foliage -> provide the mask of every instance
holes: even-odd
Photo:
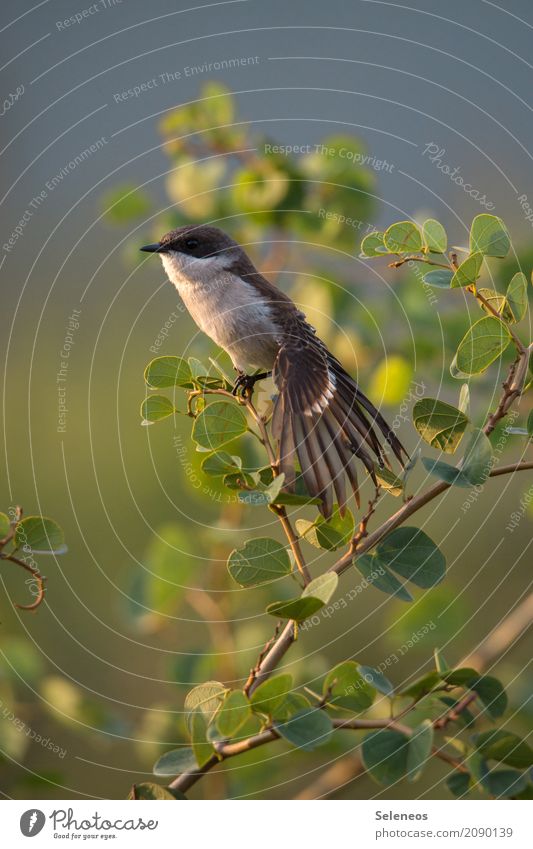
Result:
[[[47,517],[41,516],[31,516],[23,517],[22,509],[18,507],[10,512],[10,516],[0,511],[0,560],[12,562],[27,572],[31,575],[30,590],[35,599],[29,604],[14,604],[18,608],[24,610],[34,610],[43,602],[45,591],[45,580],[34,556],[65,554],[66,550],[63,531],[55,521]]]
[[[157,775],[176,775],[171,788],[186,791],[197,779],[196,768],[206,769],[247,749],[281,738],[293,748],[309,751],[330,741],[334,732],[364,730],[360,749],[366,771],[381,785],[419,781],[431,757],[440,757],[453,767],[447,782],[451,794],[461,796],[474,792],[515,797],[528,792],[532,754],[527,742],[505,728],[481,729],[504,716],[508,698],[500,681],[470,668],[451,668],[437,651],[433,668],[398,690],[379,672],[349,659],[325,674],[320,694],[296,686],[291,675],[277,673],[269,651],[278,652],[277,663],[314,616],[334,599],[340,576],[353,565],[376,589],[410,603],[414,599],[406,584],[428,590],[445,580],[446,564],[444,553],[421,528],[405,524],[404,518],[449,486],[478,487],[488,479],[493,467],[492,430],[528,386],[530,345],[522,342],[514,327],[526,315],[527,295],[522,274],[512,276],[505,295],[477,287],[489,258],[503,258],[511,246],[505,224],[493,216],[478,215],[472,223],[469,251],[459,264],[455,251],[445,256],[448,240],[443,226],[431,218],[420,227],[405,220],[362,240],[362,255],[375,260],[388,255],[394,268],[410,260],[437,267],[438,282],[427,272],[423,282],[452,290],[462,288],[474,298],[485,315],[472,323],[459,344],[450,372],[456,378],[475,377],[500,363],[509,346],[515,350],[498,408],[479,428],[471,414],[468,384],[462,385],[457,407],[435,397],[419,397],[412,409],[413,426],[427,447],[439,453],[454,454],[465,439],[464,455],[455,465],[427,455],[421,462],[438,483],[414,496],[406,494],[408,470],[401,477],[381,469],[375,502],[386,492],[403,498],[403,505],[391,521],[369,535],[366,529],[375,509],[374,501],[358,528],[349,510],[342,518],[336,509],[331,518],[297,519],[293,531],[269,431],[271,404],[257,409],[249,393],[235,398],[226,377],[207,367],[188,368],[184,361],[168,357],[156,359],[146,367],[147,388],[185,391],[186,403],[172,408],[193,420],[191,437],[198,451],[208,454],[202,464],[203,472],[250,499],[246,503],[266,507],[279,517],[287,536],[287,546],[264,536],[248,540],[228,554],[228,572],[240,587],[255,593],[272,585],[285,588],[285,598],[267,603],[266,612],[287,623],[266,645],[243,688],[229,690],[216,681],[195,687],[187,698],[189,745],[161,756],[154,770]],[[337,552],[338,560],[312,580],[302,553],[306,544],[325,553]],[[151,422],[161,419],[159,399],[152,412],[147,395],[141,414]],[[250,444],[260,445],[255,464],[247,463]],[[516,435],[531,438],[531,417],[525,429],[512,429]],[[436,741],[453,724],[455,737]],[[303,504],[307,497],[302,483],[297,492]],[[297,596],[290,589],[295,581],[301,585]]]

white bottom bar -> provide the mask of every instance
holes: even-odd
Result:
[[[389,847],[429,848],[494,846],[512,849],[529,849],[533,844],[531,824],[531,809],[527,802],[507,801],[301,801],[186,801],[173,803],[138,801],[44,801],[32,803],[25,801],[4,801],[0,809],[2,820],[2,845],[9,848],[23,846],[45,847],[77,844],[134,847],[156,846],[161,847],[199,846],[203,849],[212,845],[219,849],[234,849],[241,847],[264,849],[301,845],[325,847],[342,845],[343,849],[367,849],[371,845],[385,849]],[[35,844],[28,843],[35,835]]]

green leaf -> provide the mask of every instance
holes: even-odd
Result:
[[[429,458],[422,458],[422,463],[429,473],[434,475],[440,479],[451,485],[457,485],[464,488],[471,488],[472,484],[460,470],[453,466],[442,461],[434,461]]]
[[[224,701],[217,715],[216,724],[219,731],[224,738],[232,738],[236,733],[251,716],[251,708],[250,703],[243,691],[239,690],[232,690],[227,693]]]
[[[447,289],[450,288],[452,277],[453,279],[453,271],[445,269],[436,269],[428,272],[422,277],[422,281],[428,285],[438,288],[443,288]]]
[[[494,290],[486,288],[478,288],[477,291],[478,295],[482,296],[492,308],[507,321],[513,321],[513,315],[506,297]],[[487,314],[493,314],[484,303],[480,303],[481,307]]]
[[[217,681],[209,681],[195,687],[187,694],[184,704],[185,710],[189,713],[196,711],[200,711],[206,719],[207,723],[211,722],[218,709],[226,692],[224,685]]]
[[[360,673],[364,676],[365,680],[379,692],[389,697],[394,694],[394,686],[380,671],[370,667],[361,665],[359,668]]]
[[[223,452],[208,455],[202,463],[202,472],[213,477],[222,477],[228,474],[232,474],[241,470],[242,466],[242,461],[240,457]]]
[[[490,772],[486,777],[486,784],[491,795],[497,798],[515,796],[522,792],[528,785],[528,775],[515,770],[510,769],[506,770],[498,770]]]
[[[479,698],[492,718],[496,719],[502,716],[506,710],[508,701],[506,693],[500,681],[491,676],[482,676],[469,682],[468,687],[477,693]]]
[[[228,570],[233,578],[240,586],[247,587],[255,586],[288,575],[292,570],[292,564],[287,550],[281,543],[269,538],[256,538],[246,542],[242,548],[233,550],[228,559]]]
[[[28,516],[17,524],[15,532],[15,546],[22,549],[26,546],[35,554],[48,554],[53,553],[57,554],[66,553],[66,549],[63,530],[56,522],[49,518],[40,516]]]
[[[407,759],[409,744],[409,738],[396,730],[383,729],[368,734],[364,739],[362,745],[362,760],[367,771],[375,781],[385,786],[393,784],[404,777],[407,769]]]
[[[144,423],[149,424],[167,418],[175,412],[175,407],[169,399],[161,395],[151,395],[142,402],[140,413]]]
[[[414,699],[418,699],[434,690],[438,685],[442,683],[442,676],[436,671],[432,671],[425,674],[401,691],[401,694],[413,697]]]
[[[290,692],[282,703],[276,707],[273,713],[273,717],[276,721],[283,722],[287,720],[295,714],[307,708],[311,707],[310,701],[300,693]]]
[[[212,745],[207,739],[208,720],[201,709],[194,709],[190,718],[190,730],[192,743],[192,747],[197,764],[199,768],[205,765],[210,759],[214,753],[214,749]]]
[[[225,378],[221,380],[219,376],[221,372],[215,367],[217,375],[212,374],[210,370],[206,365],[196,358],[191,357],[187,360],[192,377],[193,383],[201,387],[224,388],[226,383]]]
[[[331,720],[324,711],[318,708],[307,708],[295,714],[284,722],[275,722],[274,727],[277,732],[292,745],[306,751],[310,751],[327,742],[333,732],[333,725]]]
[[[472,434],[468,444],[463,458],[461,470],[462,473],[472,485],[482,484],[488,477],[492,468],[492,449],[490,441],[481,429],[475,429]]]
[[[168,800],[185,799],[186,797],[178,791],[174,791],[151,782],[142,782],[144,783],[134,784],[130,792],[129,798],[135,800]]]
[[[303,621],[326,604],[334,593],[338,583],[338,575],[334,572],[327,572],[313,580],[305,587],[300,598],[286,601],[275,602],[268,605],[266,609],[269,614],[282,618],[291,619],[297,621]]]
[[[383,489],[396,498],[401,495],[403,491],[404,482],[386,467],[380,467],[376,464],[374,464],[374,469],[377,481]]]
[[[496,729],[474,735],[473,739],[476,747],[485,759],[493,759],[519,769],[525,769],[533,765],[533,751],[527,742],[516,735],[506,730]]]
[[[423,721],[419,726],[413,729],[413,734],[409,739],[407,758],[407,764],[408,782],[416,782],[421,776],[427,762],[431,755],[434,734],[432,722],[428,719]]]
[[[469,790],[471,778],[470,774],[458,771],[454,771],[446,778],[446,785],[453,796],[457,798],[466,795]]]
[[[237,405],[226,401],[217,401],[206,406],[196,419],[193,427],[192,438],[202,449],[215,450],[244,433],[248,429],[245,415]]]
[[[468,423],[468,419],[466,415],[456,408],[444,402],[430,398],[423,398],[416,402],[413,408],[413,421],[415,427],[425,441],[433,447],[448,453],[454,453],[461,440]]]
[[[387,250],[393,253],[408,253],[422,250],[422,239],[420,231],[414,223],[410,221],[403,221],[391,225],[386,231],[384,235],[384,243]]]
[[[528,306],[527,285],[526,275],[521,272],[517,272],[512,278],[507,290],[506,297],[512,316],[512,320],[517,323],[524,317]]]
[[[272,503],[280,505],[294,506],[305,505],[318,505],[322,503],[321,498],[312,497],[308,495],[295,493],[285,492],[281,491],[275,498]]]
[[[451,288],[463,287],[467,286],[474,285],[479,278],[484,256],[481,252],[473,253],[462,262],[454,273],[450,283]]]
[[[478,673],[473,668],[460,668],[453,670],[442,670],[441,673],[446,683],[451,685],[463,687],[468,685],[470,681],[478,677]]]
[[[454,363],[459,371],[464,375],[478,374],[486,370],[490,364],[500,357],[510,343],[511,338],[508,329],[497,317],[488,316],[481,319],[471,326],[460,343],[455,358]]]
[[[188,747],[183,747],[178,749],[167,752],[160,757],[153,768],[154,775],[161,776],[171,776],[180,774],[197,769],[197,762],[192,748]]]
[[[186,360],[173,356],[163,356],[154,359],[147,365],[144,374],[144,378],[147,385],[151,388],[166,388],[176,386],[181,386],[192,385],[192,378],[190,368]]]
[[[279,495],[284,483],[285,475],[282,473],[273,478],[269,485],[262,489],[257,489],[250,491],[244,492],[239,495],[239,500],[246,504],[259,505],[271,504],[277,501]]]
[[[4,513],[0,511],[0,539],[4,538],[8,535],[11,526],[9,517]]]
[[[293,684],[292,676],[288,674],[281,674],[270,678],[258,685],[250,697],[250,703],[253,711],[272,716],[275,711],[282,705],[288,695],[291,691]]]
[[[402,600],[409,602],[413,600],[413,596],[393,574],[373,555],[364,554],[356,558],[354,565],[363,576],[372,586],[389,595],[395,595]]]
[[[403,577],[422,588],[428,588],[436,585],[445,577],[446,561],[438,547],[422,530],[412,527],[401,527],[394,530],[383,540],[378,545],[375,553],[379,562],[385,564]]]
[[[424,223],[422,228],[424,244],[430,252],[437,253],[445,253],[447,248],[447,238],[445,229],[436,219],[427,219]]]
[[[358,712],[366,710],[372,705],[376,694],[374,689],[364,678],[357,663],[353,661],[345,661],[334,667],[325,677],[322,689],[323,696],[327,699],[328,704]]]
[[[234,490],[241,490],[246,488],[256,486],[256,479],[251,475],[241,470],[241,471],[225,475],[223,481],[224,486]]]
[[[383,256],[387,251],[384,244],[384,234],[381,232],[375,231],[364,237],[361,243],[361,256],[368,257]]]
[[[296,521],[296,528],[300,536],[305,538],[308,542],[318,548],[333,551],[344,545],[352,538],[354,531],[354,519],[350,511],[346,510],[345,516],[341,518],[337,505],[332,515],[327,521],[323,516],[319,516],[313,523],[302,519]]]
[[[487,256],[502,257],[506,256],[510,248],[510,239],[505,226],[502,220],[495,216],[487,214],[480,214],[474,218],[471,226],[470,235],[470,252],[478,251]]]

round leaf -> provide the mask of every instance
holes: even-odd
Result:
[[[394,530],[377,546],[376,555],[379,561],[385,564],[405,578],[422,588],[432,587],[440,582],[445,576],[446,561],[438,547],[422,530],[412,527],[401,527]]]
[[[224,701],[217,715],[216,722],[217,729],[224,738],[232,738],[247,720],[251,714],[251,710],[250,703],[243,691],[237,690],[232,690],[227,693]]]
[[[368,709],[373,703],[375,696],[375,690],[362,675],[358,664],[353,661],[346,661],[335,666],[326,676],[323,685],[322,692],[328,703],[340,707],[359,712]]]
[[[528,785],[528,775],[515,770],[497,770],[490,773],[486,776],[486,784],[491,795],[497,798],[515,796],[522,792]]]
[[[387,250],[393,253],[408,253],[422,250],[422,238],[419,230],[413,222],[409,221],[403,221],[391,225],[386,231],[384,235],[384,243]]]
[[[306,751],[312,750],[328,741],[333,731],[333,725],[331,720],[324,711],[317,708],[309,708],[296,713],[284,722],[275,722],[274,727],[279,734],[291,744]]]
[[[300,598],[287,601],[274,602],[267,607],[267,612],[272,615],[297,621],[303,621],[316,612],[328,602],[337,587],[339,577],[333,572],[328,572],[318,577],[309,583],[303,591]]]
[[[533,765],[533,751],[527,742],[516,735],[506,730],[494,729],[474,736],[475,745],[485,759],[493,759],[519,769],[526,769]]]
[[[246,417],[242,410],[235,404],[224,401],[217,401],[206,406],[196,419],[193,427],[192,436],[193,440],[203,449],[214,450],[231,441],[245,432],[247,428]]]
[[[176,791],[171,791],[165,787],[149,782],[144,782],[132,786],[129,798],[136,800],[175,800],[179,798],[185,799],[185,796]]]
[[[469,682],[468,687],[477,693],[479,698],[492,718],[496,719],[503,715],[507,707],[508,698],[500,681],[491,676],[481,676]]]
[[[216,681],[208,681],[193,688],[187,695],[185,699],[184,706],[185,710],[190,713],[196,711],[201,712],[206,718],[209,723],[219,708],[226,691],[224,685]]]
[[[384,244],[384,234],[380,232],[376,231],[364,237],[361,243],[361,256],[368,257],[383,256],[387,251]]]
[[[223,477],[229,474],[233,474],[237,472],[241,469],[242,463],[240,457],[229,454],[225,452],[219,452],[208,456],[202,463],[202,471],[206,474],[216,477]]]
[[[466,415],[454,407],[444,402],[430,398],[425,398],[416,402],[413,408],[413,421],[415,427],[425,441],[433,447],[448,453],[454,453],[461,440],[468,423],[468,419]]]
[[[513,322],[520,322],[526,313],[528,303],[527,290],[527,280],[525,276],[522,272],[517,272],[512,278],[507,290],[506,297],[512,316]]]
[[[269,715],[272,715],[283,703],[290,692],[293,685],[293,680],[291,675],[287,674],[281,674],[270,678],[258,685],[250,697],[250,703],[253,711]]]
[[[194,770],[198,767],[192,748],[186,747],[181,748],[167,752],[159,758],[153,768],[154,775],[161,776],[171,776]]]
[[[424,243],[430,252],[437,253],[445,253],[447,248],[447,238],[445,229],[436,219],[427,219],[423,225],[423,237]]]
[[[453,279],[453,271],[445,269],[436,269],[426,273],[422,278],[423,282],[431,286],[439,288],[450,288],[452,277]]]
[[[360,555],[355,561],[355,566],[363,576],[367,582],[377,589],[389,595],[395,595],[402,600],[409,602],[413,600],[413,596],[403,585],[375,555]]]
[[[247,541],[241,549],[234,549],[228,559],[228,570],[235,581],[243,587],[255,586],[284,576],[290,573],[292,569],[291,561],[287,551],[281,543],[269,538],[258,538]]]
[[[327,521],[323,516],[319,516],[313,523],[306,520],[296,520],[296,527],[300,536],[304,537],[308,542],[318,548],[332,551],[345,544],[350,540],[353,535],[354,529],[354,520],[350,511],[346,510],[344,517],[341,517],[337,508]]]
[[[471,484],[475,485],[482,484],[489,476],[492,466],[492,450],[490,441],[481,429],[476,429],[473,432],[463,458],[461,472]]]
[[[37,554],[64,553],[66,550],[63,531],[55,521],[46,517],[36,516],[28,516],[18,523],[15,533],[15,545],[19,548],[29,547],[33,553]]]
[[[170,400],[164,396],[160,395],[152,395],[145,399],[141,406],[141,415],[145,423],[152,423],[167,418],[175,412],[174,406]]]
[[[165,388],[175,386],[182,386],[191,384],[192,380],[191,371],[189,365],[186,360],[173,356],[162,356],[151,361],[147,366],[145,370],[144,376],[146,384],[152,388]]]
[[[483,261],[483,255],[480,251],[472,254],[461,263],[453,275],[450,284],[451,288],[463,287],[467,286],[474,285],[480,276],[480,272]]]
[[[362,746],[362,758],[366,769],[373,779],[383,785],[391,785],[403,778],[406,772],[409,740],[405,735],[395,730],[384,729],[370,733],[364,738]]]
[[[471,226],[470,235],[470,252],[478,251],[488,256],[501,257],[505,257],[510,249],[510,239],[503,221],[497,217],[489,214],[480,214],[474,218]]]
[[[416,782],[421,776],[424,768],[431,755],[434,734],[433,729],[433,723],[429,720],[424,720],[419,727],[413,729],[413,734],[409,739],[409,743],[407,757],[407,770],[409,782]]]
[[[455,362],[458,370],[464,375],[471,375],[481,373],[505,351],[511,339],[509,332],[504,324],[498,318],[489,316],[479,320],[469,329],[460,343],[456,353]]]

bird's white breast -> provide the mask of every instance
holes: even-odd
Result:
[[[251,366],[271,369],[279,347],[278,336],[279,330],[273,318],[271,308],[254,286],[225,268],[222,257],[210,257],[203,259],[192,259],[182,254],[171,252],[160,256],[169,278],[176,288],[192,318],[201,330],[229,353],[236,368],[245,371]]]

